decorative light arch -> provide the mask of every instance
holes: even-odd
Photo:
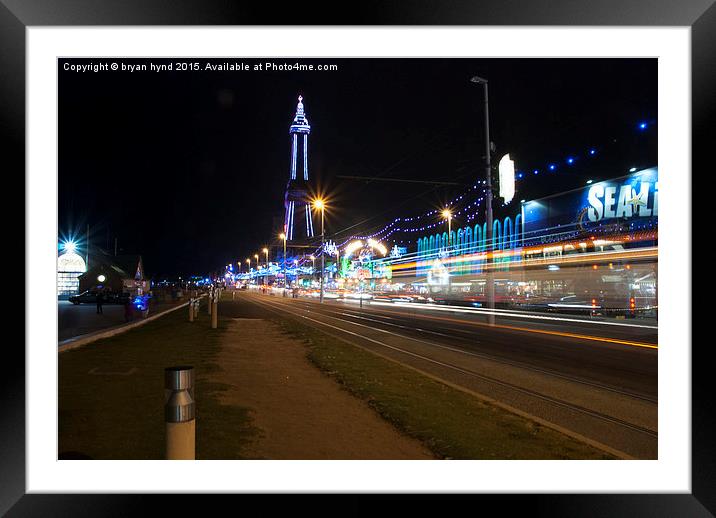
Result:
[[[504,219],[503,234],[504,232],[503,240],[502,249],[509,249],[513,248],[514,234],[513,226],[511,218],[509,216]]]
[[[521,240],[522,236],[522,231],[521,227],[522,223],[522,218],[521,214],[518,214],[515,219],[515,227],[514,231],[515,235],[515,240],[514,240],[516,248],[522,246]]]
[[[502,226],[500,220],[496,219],[493,223],[492,236],[492,242],[487,244],[491,250],[495,250],[500,248],[501,239],[502,235]]]

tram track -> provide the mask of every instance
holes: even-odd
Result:
[[[482,358],[531,371],[556,377],[573,382],[601,389],[656,404],[658,400],[649,396],[641,395],[636,393],[611,386],[560,373],[554,370],[535,367],[526,363],[507,359],[493,355],[466,350],[436,343],[421,341],[435,347],[442,348],[457,352],[461,354]],[[465,340],[465,339],[434,331],[387,322],[381,322],[380,320],[366,317],[361,315],[353,315],[342,313],[352,318],[361,319],[378,323],[382,325],[392,326],[404,329],[413,329],[419,332],[440,336],[452,339]],[[404,336],[413,340],[418,340],[411,337]]]
[[[384,326],[437,336],[455,342],[460,342],[461,347],[457,347],[423,340],[409,335],[397,335],[403,338],[466,355],[490,360],[496,362],[556,377],[576,383],[601,389],[625,396],[656,404],[659,401],[657,397],[599,382],[559,372],[553,369],[538,367],[527,362],[508,359],[502,356],[476,351],[474,346],[480,344],[480,339],[476,338],[475,331],[456,328],[451,329],[451,333],[459,333],[463,336],[438,332],[433,330],[384,321],[380,319],[396,320],[392,317],[382,315],[378,312],[360,312],[346,308],[340,308],[329,305],[319,305],[314,302],[299,300],[289,302],[312,311],[319,311],[329,315],[340,315],[350,318],[368,321]],[[390,333],[374,327],[366,326],[381,332]]]

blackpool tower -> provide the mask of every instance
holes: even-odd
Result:
[[[308,197],[308,139],[311,128],[305,114],[302,96],[299,96],[295,115],[289,131],[291,142],[290,175],[285,194],[285,212],[284,227],[287,241],[293,241],[297,243],[303,243],[314,236],[310,201]]]

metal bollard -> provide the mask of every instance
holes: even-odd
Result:
[[[212,313],[212,296],[210,293],[208,296],[208,302],[207,306],[208,315],[211,315]]]
[[[213,307],[212,312],[211,327],[212,329],[216,329],[218,325],[218,302],[219,301],[215,300],[212,303]]]
[[[189,322],[193,322],[194,320],[194,315],[195,311],[194,308],[194,300],[192,299],[190,299],[190,301],[188,305],[189,311]]]
[[[193,306],[194,318],[198,318],[200,303],[200,299],[195,299]]]
[[[235,296],[236,292],[234,291],[232,291],[232,300],[235,300]]]
[[[165,459],[170,460],[195,460],[195,415],[194,386],[194,370],[192,366],[165,367]]]

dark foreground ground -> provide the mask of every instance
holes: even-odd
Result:
[[[197,459],[351,459],[368,458],[401,459],[415,458],[533,459],[612,458],[610,454],[492,404],[424,374],[349,343],[256,303],[253,295],[238,295],[235,302],[226,293],[220,307],[220,327],[212,331],[204,305],[199,320],[189,324],[184,311],[177,311],[126,333],[59,355],[59,454],[61,458],[126,459],[162,459],[164,440],[163,405],[163,368],[175,365],[193,365],[196,370],[197,430]]]

